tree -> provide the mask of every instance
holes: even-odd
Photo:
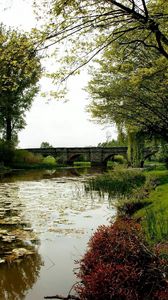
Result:
[[[168,60],[168,33],[167,29],[168,15],[168,8],[165,0],[124,0],[126,1],[104,0],[100,1],[90,0],[81,1],[77,0],[46,0],[42,2],[44,6],[43,14],[47,20],[46,30],[42,32],[42,40],[46,42],[44,48],[48,48],[52,45],[62,43],[64,47],[64,60],[60,63],[66,63],[60,72],[54,78],[61,75],[63,79],[77,71],[99,53],[105,49],[110,48],[114,41],[118,41],[125,51],[126,56],[129,55],[129,50],[126,46],[131,45],[136,49],[141,45],[147,49],[154,50]],[[39,13],[38,0],[34,0],[38,9],[37,10]],[[57,52],[58,61],[60,61],[59,48]]]
[[[1,71],[0,78],[0,129],[6,141],[10,141],[16,138],[17,132],[24,127],[25,123],[24,118],[25,111],[31,107],[32,101],[34,97],[38,91],[38,86],[37,84],[40,77],[42,69],[41,70],[40,58],[37,53],[34,46],[33,41],[26,34],[22,34],[14,30],[7,30],[2,24],[0,27],[0,67]]]
[[[91,101],[89,109],[93,116],[98,122],[109,123],[114,123],[124,127],[128,135],[128,157],[131,165],[136,166],[141,166],[144,159],[145,138],[161,138],[168,142],[168,129],[167,108],[168,104],[167,83],[167,60],[159,55],[154,51],[147,51],[141,47],[141,53],[136,49],[132,52],[130,56],[126,58],[123,51],[115,41],[111,50],[106,50],[102,59],[97,60],[99,66],[91,69],[91,78],[87,89],[91,97]],[[129,45],[130,51],[133,46]]]
[[[118,126],[117,129],[118,134],[117,139],[107,140],[105,142],[101,143],[98,144],[99,147],[114,147],[127,146],[127,141],[128,139],[127,134],[123,128],[123,127]]]
[[[52,148],[54,147],[47,142],[42,142],[40,146],[40,148]]]
[[[132,52],[131,56],[123,61],[123,52],[119,50],[118,44],[114,44],[112,50],[106,52],[102,60],[98,61],[100,67],[92,69],[92,78],[88,85],[88,91],[90,94],[92,100],[89,109],[91,112],[93,117],[102,122],[107,123],[107,122],[121,124],[126,127],[129,125],[137,131],[143,132],[150,136],[161,137],[168,142],[168,120],[167,116],[168,110],[167,76],[168,78],[167,67],[168,64],[166,59],[157,55],[154,53],[142,50],[141,53],[137,51]]]

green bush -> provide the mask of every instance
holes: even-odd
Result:
[[[45,164],[53,164],[51,165],[56,164],[56,159],[52,156],[48,156],[42,159],[44,160],[42,162]]]
[[[158,151],[155,155],[155,158],[157,161],[165,163],[166,168],[168,169],[168,144],[165,144],[161,145]]]
[[[127,162],[125,158],[121,155],[115,155],[114,157],[114,161],[118,163],[119,164],[126,164]]]
[[[34,154],[26,150],[17,149],[19,150],[15,150],[14,161],[14,163],[29,164],[37,164],[42,162],[43,158],[42,156],[38,154]]]

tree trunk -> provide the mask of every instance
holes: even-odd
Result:
[[[11,120],[11,116],[8,115],[6,119],[6,141],[11,141],[12,139],[12,127]]]
[[[144,163],[144,135],[140,132],[134,132],[133,130],[131,131],[128,130],[128,151],[127,156],[128,154],[128,160],[129,164],[133,167],[140,168],[138,167],[142,168]]]

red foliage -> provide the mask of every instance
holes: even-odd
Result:
[[[112,226],[100,226],[89,242],[88,247],[88,251],[80,262],[80,270],[77,275],[81,282],[76,288],[81,300],[134,300],[145,300],[149,299],[154,300],[163,300],[168,299],[168,286],[160,267],[160,261],[158,257],[150,252],[143,243],[139,233],[140,231],[140,225],[130,220],[117,220]]]

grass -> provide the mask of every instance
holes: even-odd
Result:
[[[108,193],[110,199],[117,195],[118,199],[118,215],[134,218],[140,221],[148,243],[152,246],[162,244],[168,243],[168,170],[164,168],[163,164],[158,165],[153,169],[142,171],[139,170],[117,169],[109,173],[92,178],[88,182],[85,186],[86,190],[97,190],[100,196],[104,196],[104,193]],[[167,256],[168,254],[168,244],[167,245]]]
[[[129,197],[119,201],[118,211],[120,215],[125,215],[130,216],[140,221],[147,241],[149,245],[154,246],[159,245],[157,244],[163,245],[164,251],[163,255],[168,257],[168,170],[164,169],[162,164],[161,166],[157,165],[157,169],[153,170],[144,171],[143,173],[146,177],[146,181],[144,185],[134,191],[134,193]],[[162,251],[161,246],[159,251],[163,252]],[[165,248],[165,244],[167,245]]]
[[[167,170],[166,169],[165,163],[158,162],[152,161],[150,162],[145,163],[145,169],[150,170],[161,170],[159,171],[163,170]]]
[[[149,171],[146,175],[146,176],[151,177],[151,176],[157,178],[157,179],[159,183],[157,187],[153,190],[150,193],[148,197],[146,197],[145,202],[146,200],[148,204],[149,203],[148,207],[145,207],[137,211],[134,215],[135,218],[141,218],[143,222],[141,222],[145,232],[147,239],[150,244],[154,244],[168,241],[168,171],[166,170],[158,170],[156,171]]]

